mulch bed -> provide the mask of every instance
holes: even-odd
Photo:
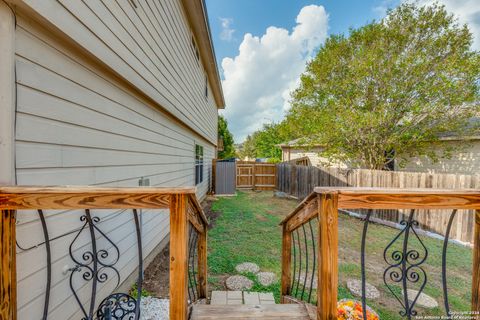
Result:
[[[143,288],[154,296],[160,298],[169,298],[169,244],[167,244],[163,250],[158,254],[145,270],[144,275]]]
[[[163,250],[158,254],[145,270],[144,275],[143,288],[154,296],[160,298],[169,299],[169,244],[167,244]],[[221,213],[212,211],[212,205],[215,201],[215,197],[208,196],[202,203],[203,209],[207,218],[210,223],[209,228],[210,230],[214,225],[216,220]]]

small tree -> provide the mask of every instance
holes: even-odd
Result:
[[[238,151],[238,157],[242,159],[249,158],[255,158],[256,156],[254,140],[253,140],[251,135],[248,135],[246,139],[241,145],[239,150]]]
[[[287,141],[291,138],[291,134],[285,121],[278,123],[264,124],[262,129],[256,131],[247,137],[242,146],[241,152],[239,152],[239,156],[243,158],[247,157],[252,158],[267,158],[272,162],[277,162],[281,161],[282,155],[281,149],[278,145],[283,142]]]
[[[281,122],[281,123],[264,124],[263,128],[253,134],[254,143],[257,157],[267,158],[275,162],[281,161],[282,155],[281,149],[278,145],[283,142],[289,139],[288,135],[285,129],[285,123]]]
[[[392,154],[401,162],[412,156],[426,156],[436,161],[438,155],[431,147],[432,143],[438,140],[440,135],[452,132],[462,135],[478,129],[478,125],[468,121],[479,113],[480,53],[471,50],[472,36],[466,25],[460,26],[452,15],[448,14],[443,6],[436,5],[420,7],[411,4],[403,4],[389,12],[384,19],[350,31],[349,36],[333,35],[329,37],[316,56],[308,65],[301,79],[301,85],[292,95],[292,107],[287,116],[287,122],[299,135],[308,137],[311,143],[322,144],[325,148],[322,155],[333,161],[346,161],[358,166],[374,169],[383,169]]]
[[[223,139],[223,150],[218,152],[218,158],[223,159],[235,157],[235,151],[233,135],[231,133],[228,128],[228,124],[226,119],[222,116],[218,116],[218,137],[222,139]]]

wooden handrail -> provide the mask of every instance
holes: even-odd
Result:
[[[471,209],[480,210],[480,190],[474,189],[435,189],[413,188],[405,189],[383,188],[363,188],[343,187],[339,188],[325,187],[316,187],[313,192],[308,196],[289,214],[282,220],[281,225],[285,224],[296,215],[314,198],[316,194],[325,194],[334,193],[338,194],[338,208],[341,209]]]
[[[187,319],[188,314],[188,289],[187,285],[188,269],[188,226],[189,222],[199,234],[198,247],[198,286],[200,298],[206,298],[207,292],[207,237],[208,221],[195,195],[196,188],[192,187],[168,188],[146,187],[124,188],[77,186],[6,186],[0,188],[1,233],[2,237],[0,281],[2,295],[0,299],[0,319],[16,319],[16,281],[15,222],[15,210],[33,209],[170,209],[170,319]]]
[[[476,209],[474,233],[472,292],[472,300],[471,305],[473,311],[480,311],[480,190],[410,189],[360,188],[328,188],[318,187],[288,215],[281,222],[283,229],[282,252],[282,273],[281,290],[282,302],[290,301],[289,296],[291,292],[291,260],[292,232],[313,219],[318,217],[318,257],[318,261],[317,320],[336,319],[338,268],[338,209]]]
[[[154,208],[169,208],[170,195],[175,194],[195,195],[195,188],[163,188],[149,187],[127,188],[105,188],[82,186],[70,186],[36,187],[23,186],[21,187],[0,187],[0,210],[10,209],[14,210],[27,209],[112,209],[135,208],[141,209]]]

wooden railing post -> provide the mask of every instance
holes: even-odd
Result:
[[[318,199],[319,210],[318,208],[319,232],[318,243],[319,243],[318,266],[318,286],[317,293],[318,297],[317,301],[317,320],[328,320],[337,319],[337,304],[338,282],[338,193],[334,192],[319,194]]]
[[[175,320],[186,320],[188,317],[188,284],[187,280],[188,270],[188,218],[187,213],[188,197],[184,194],[172,194],[170,198],[170,277],[169,281],[170,287],[170,319]]]
[[[207,297],[207,239],[207,226],[204,226],[204,232],[199,234],[198,247],[198,273],[199,299],[206,299]]]
[[[281,291],[281,303],[287,303],[284,299],[285,296],[290,295],[291,287],[290,289],[291,281],[291,253],[292,243],[291,232],[287,230],[287,225],[285,222],[283,225],[282,248],[282,268]]]
[[[0,283],[0,320],[16,320],[17,318],[16,283],[16,260],[15,233],[16,229],[15,224],[15,210],[1,210],[0,232],[1,236],[0,242],[1,240]]]
[[[475,210],[474,236],[473,257],[472,280],[472,296],[471,309],[476,312],[480,312],[480,210]]]

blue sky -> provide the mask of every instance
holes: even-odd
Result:
[[[372,20],[382,17],[387,6],[393,7],[399,2],[394,0],[388,2],[380,0],[331,0],[327,1],[285,0],[206,0],[207,8],[218,63],[219,67],[223,58],[235,56],[245,33],[251,33],[255,35],[262,35],[268,26],[275,26],[290,29],[295,25],[295,19],[301,8],[309,4],[323,5],[329,14],[329,33],[346,33],[350,27],[358,27]],[[231,40],[222,39],[222,19],[232,19],[231,26],[234,31]]]
[[[226,109],[222,113],[227,119],[236,142],[242,142],[246,136],[261,128],[263,124],[280,121],[289,107],[290,92],[298,86],[300,75],[303,71],[307,62],[314,57],[316,51],[330,34],[347,33],[350,27],[358,27],[376,19],[384,18],[387,8],[395,8],[402,0],[222,0],[205,0],[207,7],[216,55],[226,102]],[[442,4],[459,18],[461,23],[467,23],[474,35],[474,49],[480,49],[480,0],[437,0]],[[436,0],[416,0],[421,4],[429,4]]]

